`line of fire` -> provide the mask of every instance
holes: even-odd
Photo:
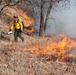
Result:
[[[58,34],[60,35],[57,35],[50,37],[45,38],[47,37],[43,38],[45,37],[40,38],[44,41],[39,42],[41,43],[36,42],[30,46],[25,47],[24,49],[20,49],[20,51],[25,52],[31,52],[31,53],[36,55],[38,57],[43,57],[47,59],[45,60],[52,61],[60,62],[58,61],[63,62],[74,62],[72,61],[76,62],[76,39],[73,39],[62,34]],[[19,10],[19,12],[22,12],[21,17],[22,17],[24,22],[26,26],[25,25],[26,32],[28,32],[30,34],[34,33],[36,31],[33,27],[33,26],[35,22],[35,21],[32,17],[28,15],[28,12],[23,12],[23,10]],[[22,32],[25,33],[25,31]],[[28,39],[29,41],[29,38]]]
[[[75,48],[76,50],[76,40],[66,36],[63,34],[59,34],[59,35],[51,37],[50,38],[46,40],[46,39],[42,42],[44,43],[39,44],[35,43],[36,44],[27,47],[20,51],[25,52],[30,52],[36,55],[37,56],[43,57],[47,59],[46,60],[54,61],[59,62],[57,61],[64,62],[71,62],[72,64],[73,61],[76,62],[76,53],[75,55],[76,51]],[[29,15],[28,17],[28,13],[26,12],[22,14],[22,17],[26,19],[25,20],[27,27],[26,25],[27,33],[28,31],[31,35],[34,31],[35,33],[35,29],[33,28],[32,27],[32,26],[34,23],[33,17],[32,19]]]
[[[63,62],[71,62],[72,64],[73,61],[76,62],[76,53],[75,55],[76,51],[76,40],[66,36],[63,34],[58,34],[60,35],[53,36],[46,39],[46,36],[44,39],[40,44],[38,43],[36,43],[30,46],[23,48],[25,49],[20,49],[21,52],[31,52],[31,53],[36,55],[38,57],[42,57],[46,58],[47,61],[53,61],[60,62],[58,61]],[[30,34],[34,33],[36,31],[33,27],[32,25],[34,25],[35,20],[28,15],[28,12],[24,12],[21,10],[20,11],[24,13],[20,16],[22,17],[24,21],[26,26],[25,25],[26,32],[28,32]],[[25,33],[25,31],[22,32]]]

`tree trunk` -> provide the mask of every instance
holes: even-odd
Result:
[[[2,23],[2,13],[1,15],[2,12],[0,10],[0,40],[2,36],[2,27],[1,29]]]
[[[52,3],[50,3],[50,4],[47,11],[46,16],[45,24],[44,26],[44,30],[45,32],[48,24],[48,22],[49,18],[51,9],[52,9]]]
[[[2,28],[0,26],[0,40],[2,37]]]
[[[41,14],[40,25],[39,36],[43,37],[44,35],[44,3],[43,2],[45,1],[41,0]]]

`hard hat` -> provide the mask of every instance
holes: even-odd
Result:
[[[17,18],[19,17],[15,15],[12,17]]]

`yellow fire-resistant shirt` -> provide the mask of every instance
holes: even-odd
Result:
[[[21,19],[20,21],[19,19],[16,23],[16,21],[12,23],[11,27],[10,28],[11,30],[16,29],[21,29],[22,31],[23,27]]]

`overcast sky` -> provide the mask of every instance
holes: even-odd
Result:
[[[71,0],[70,7],[69,9],[65,10],[64,10],[60,8],[60,11],[59,9],[55,10],[53,9],[51,13],[52,17],[56,19],[49,21],[49,23],[48,28],[46,32],[49,34],[53,34],[57,33],[55,34],[63,33],[69,36],[71,36],[76,37],[76,9],[75,0]]]

